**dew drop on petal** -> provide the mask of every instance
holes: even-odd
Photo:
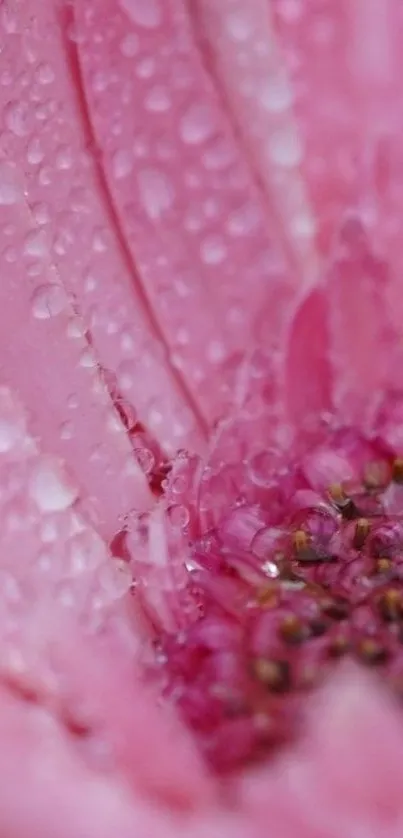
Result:
[[[286,111],[291,107],[293,98],[291,87],[284,78],[279,77],[271,80],[264,86],[260,89],[259,99],[263,107],[268,111],[274,113],[280,113]]]
[[[158,220],[162,214],[171,208],[175,195],[173,186],[171,182],[163,172],[153,168],[148,168],[140,171],[138,175],[138,181],[141,200],[149,218],[153,220]]]
[[[137,53],[139,49],[139,39],[136,34],[130,32],[123,38],[120,44],[120,50],[123,56],[129,58],[134,57]]]
[[[296,133],[288,129],[289,130],[274,133],[269,142],[269,154],[271,159],[274,164],[283,168],[292,168],[301,162],[303,155],[302,146]]]
[[[212,110],[206,105],[196,103],[190,106],[181,119],[179,129],[182,140],[188,144],[193,145],[201,144],[205,141],[214,133],[216,129],[214,117]]]
[[[21,201],[24,196],[22,185],[19,180],[17,169],[9,163],[2,161],[0,164],[0,205],[6,206],[15,204]]]
[[[67,296],[63,287],[55,283],[49,283],[39,286],[35,291],[32,298],[32,310],[33,316],[37,319],[48,319],[57,315],[66,309],[68,302]]]
[[[55,512],[64,510],[71,506],[77,498],[78,494],[77,490],[68,482],[62,470],[54,463],[46,463],[42,462],[36,465],[29,481],[29,494],[42,512]]]
[[[33,230],[26,237],[24,243],[23,251],[25,255],[36,257],[43,257],[47,254],[48,240],[44,230]]]
[[[154,86],[149,92],[145,100],[145,106],[148,111],[155,112],[166,112],[171,106],[171,100],[167,90],[161,86]]]
[[[120,6],[134,23],[147,29],[152,29],[160,25],[162,21],[162,8],[160,0],[119,0]]]
[[[131,173],[133,166],[133,158],[131,152],[122,148],[114,153],[112,161],[113,173],[116,180],[120,180],[126,177]]]
[[[227,16],[226,21],[226,27],[228,34],[232,39],[234,41],[240,43],[247,41],[252,34],[253,30],[253,24],[251,19],[249,18],[245,9],[240,11],[235,11]]]
[[[227,250],[222,238],[212,235],[205,238],[201,245],[201,257],[205,264],[216,265],[224,261],[227,254]]]
[[[43,85],[51,84],[55,79],[55,73],[53,69],[49,64],[44,63],[39,65],[36,71],[35,76],[36,80]]]
[[[152,470],[155,464],[155,458],[152,452],[148,449],[143,447],[134,449],[135,456],[141,468],[145,474],[149,474]]]
[[[184,529],[188,524],[190,519],[190,515],[188,509],[183,505],[177,504],[173,504],[167,510],[170,522],[171,522],[172,526],[178,529]]]

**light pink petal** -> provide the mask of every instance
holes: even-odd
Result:
[[[106,181],[144,291],[163,331],[172,363],[185,381],[199,415],[210,421],[218,419],[232,395],[232,380],[247,346],[254,340],[266,346],[273,328],[278,329],[277,299],[283,288],[290,289],[290,266],[279,237],[278,229],[231,128],[220,97],[206,68],[206,58],[198,48],[185,2],[142,1],[117,3],[107,0],[99,3],[77,1],[76,6],[78,48],[91,122],[101,150]]]
[[[349,53],[352,38],[349,10],[349,0],[338,2],[331,0],[324,4],[318,0],[309,3],[273,1],[276,22],[289,74],[294,102],[294,112],[302,137],[303,155],[302,170],[318,226],[318,241],[322,254],[326,254],[345,208],[355,204],[360,193],[359,170],[357,166],[362,151],[358,94],[352,81],[349,63]],[[360,31],[357,27],[357,44]]]
[[[400,767],[403,742],[403,727],[399,709],[374,681],[353,670],[336,676],[319,698],[313,703],[306,737],[294,752],[278,758],[271,767],[245,778],[244,785],[245,800],[251,811],[265,823],[270,816],[284,836],[296,834],[312,838],[332,838],[342,834],[348,836],[367,835],[397,836],[403,825],[403,785]]]
[[[30,700],[48,710],[58,723],[66,740],[66,747],[77,749],[86,763],[112,768],[125,777],[127,782],[178,807],[190,807],[211,796],[211,787],[191,741],[175,719],[157,708],[154,697],[140,686],[137,661],[139,637],[136,633],[129,594],[133,580],[127,565],[112,559],[103,542],[77,510],[78,491],[58,461],[42,455],[28,433],[23,412],[9,392],[3,388],[0,392],[0,521],[0,575],[3,597],[0,625],[0,681],[20,700]]]
[[[224,0],[218,3],[213,0],[199,0],[195,4],[195,25],[200,39],[206,38],[211,60],[217,74],[217,82],[236,122],[255,172],[266,192],[266,203],[271,210],[275,209],[280,236],[307,285],[315,281],[318,264],[315,241],[316,225],[301,168],[304,160],[304,151],[301,132],[293,114],[293,94],[281,44],[274,24],[272,4],[262,0],[246,3],[241,0]]]
[[[70,4],[62,8],[50,0],[38,4],[33,0],[24,0],[18,6],[18,18],[9,5],[1,6],[2,23],[6,36],[2,57],[3,72],[0,99],[3,116],[3,128],[0,141],[0,207],[5,223],[12,196],[6,159],[14,164],[27,200],[30,216],[24,224],[20,221],[17,239],[9,229],[4,238],[2,275],[18,277],[29,276],[25,284],[30,297],[37,294],[37,311],[46,309],[46,285],[51,280],[39,266],[46,258],[54,267],[63,285],[72,296],[83,321],[82,329],[92,344],[97,362],[107,371],[113,373],[126,403],[171,452],[186,442],[196,447],[201,444],[200,429],[189,406],[189,399],[167,358],[166,348],[152,310],[144,294],[107,190],[84,100],[81,93],[75,37]],[[63,332],[63,318],[54,325],[39,323],[32,347],[51,355],[45,329],[54,327],[60,336]],[[5,356],[10,374],[17,383],[21,370]],[[59,306],[56,294],[50,290],[48,306],[52,315]],[[15,338],[12,325],[8,330],[3,326],[3,334],[9,343]],[[55,360],[58,376],[62,376],[62,366]],[[82,406],[82,414],[89,419],[90,411]],[[26,246],[31,252],[24,254],[24,241],[29,233]],[[35,365],[41,372],[43,364],[38,360]],[[41,429],[44,434],[46,425],[41,419]],[[10,322],[5,310],[4,323]]]
[[[331,409],[331,389],[332,379],[329,358],[328,312],[325,294],[322,288],[312,292],[299,308],[295,317],[291,330],[286,363],[286,380],[287,384],[286,397],[289,418],[300,432],[305,426],[317,421],[320,414]]]
[[[49,260],[49,231],[37,225],[25,195],[26,183],[22,167],[3,161],[0,165],[0,266],[2,280],[0,286],[0,383],[8,383],[16,388],[29,408],[32,432],[43,440],[48,451],[67,460],[100,528],[109,536],[114,532],[118,518],[130,508],[149,508],[152,499],[145,480],[133,456],[130,444],[123,431],[123,427],[112,405],[97,366],[97,361],[73,302],[67,295],[57,270]]]
[[[355,425],[365,430],[371,420],[388,379],[392,335],[385,300],[389,282],[388,266],[373,253],[367,234],[358,219],[351,217],[344,224],[325,280],[324,291],[326,298],[330,345],[330,354],[334,375],[333,402],[341,421]]]

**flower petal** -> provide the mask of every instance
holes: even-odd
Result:
[[[232,396],[232,383],[246,348],[255,339],[266,347],[271,323],[276,321],[279,289],[291,288],[290,267],[263,200],[232,131],[213,82],[205,68],[205,57],[197,49],[185,3],[163,2],[80,2],[76,4],[79,52],[90,119],[102,153],[105,176],[132,258],[137,266],[144,294],[160,323],[172,364],[177,370],[198,415],[210,423],[219,418]]]
[[[266,200],[272,213],[276,211],[279,237],[284,243],[304,280],[309,285],[315,280],[318,266],[315,240],[316,226],[301,169],[304,159],[303,140],[292,111],[293,95],[282,50],[274,24],[272,5],[264,0],[254,0],[246,5],[242,0],[227,0],[217,3],[212,0],[198,0],[196,4],[195,21],[200,40],[206,36],[219,83],[227,100],[249,153],[252,165],[266,192]]]
[[[19,277],[18,288],[28,270],[29,280],[24,285],[27,295],[36,299],[36,317],[56,316],[61,305],[60,296],[46,286],[54,280],[40,269],[40,262],[46,261],[53,267],[83,320],[81,328],[91,342],[97,365],[114,374],[120,389],[139,417],[171,452],[186,443],[198,448],[203,440],[185,396],[172,371],[152,312],[137,280],[137,275],[109,198],[97,156],[95,141],[80,91],[76,45],[70,4],[60,5],[46,0],[38,6],[35,0],[22,0],[16,17],[9,6],[2,8],[1,25],[6,34],[2,58],[5,74],[12,84],[12,94],[6,82],[0,88],[0,102],[4,123],[0,144],[0,209],[4,226],[15,222],[10,216],[15,193],[10,183],[10,160],[29,207],[29,218],[20,221],[19,242],[4,236],[2,275]],[[60,336],[64,332],[63,317],[54,325],[38,321],[30,340],[33,350],[51,355],[45,330],[54,328]],[[5,309],[3,332],[9,344],[15,341]],[[21,370],[6,356],[9,373],[18,381]],[[62,364],[57,367],[55,358],[54,367],[62,378]],[[91,412],[83,406],[82,413],[87,418]],[[39,357],[32,366],[41,369]],[[49,419],[50,410],[44,403]]]

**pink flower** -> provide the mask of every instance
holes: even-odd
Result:
[[[403,661],[401,287],[402,162],[401,55],[402,15],[398,0],[219,0],[21,0],[0,3],[0,226],[2,267],[0,289],[0,587],[0,835],[9,838],[236,836],[399,837],[403,829],[401,763]]]

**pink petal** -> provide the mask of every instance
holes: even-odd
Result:
[[[253,172],[244,160],[210,76],[204,68],[205,58],[197,49],[185,4],[154,0],[152,4],[104,1],[100,3],[77,2],[78,47],[91,123],[101,149],[105,176],[132,258],[137,264],[143,291],[158,318],[173,365],[180,375],[198,415],[207,421],[217,420],[231,396],[231,385],[245,349],[255,339],[266,346],[273,319],[277,327],[276,301],[283,288],[290,289],[289,264],[262,196],[254,181]]]
[[[351,41],[351,30],[348,10],[350,2],[322,2],[315,0],[308,4],[275,0],[274,5],[277,26],[293,91],[295,115],[302,135],[303,151],[302,171],[318,225],[318,240],[322,253],[326,254],[344,209],[353,205],[360,193],[359,172],[357,165],[361,149],[359,94],[352,83],[348,60]]]
[[[295,317],[291,331],[286,364],[287,402],[289,417],[299,431],[308,424],[318,420],[319,415],[331,409],[331,386],[332,382],[329,355],[328,313],[325,294],[321,288],[312,292],[299,308]]]
[[[38,6],[35,0],[23,0],[18,7],[18,20],[7,6],[2,8],[2,20],[7,33],[2,59],[5,75],[12,84],[11,96],[7,82],[1,86],[0,105],[4,115],[4,127],[0,142],[0,156],[13,162],[28,204],[26,219],[11,217],[10,171],[6,162],[0,160],[0,200],[3,223],[17,223],[18,233],[5,235],[2,273],[12,282],[12,275],[30,277],[25,286],[29,297],[36,295],[36,311],[46,308],[46,286],[52,279],[48,272],[51,266],[73,299],[83,321],[82,327],[93,347],[97,364],[115,374],[120,389],[128,404],[134,405],[139,417],[172,452],[186,441],[197,448],[201,443],[201,436],[182,386],[166,357],[166,349],[153,313],[144,294],[108,193],[95,151],[95,141],[80,88],[74,31],[67,7],[61,12],[58,4],[45,0]],[[49,354],[48,328],[64,335],[63,317],[57,317],[55,324],[36,323],[32,349]],[[45,434],[53,408],[50,386],[42,407],[48,421],[41,415],[41,433]],[[3,358],[16,384],[22,370],[8,354]],[[60,303],[49,290],[49,307],[55,315]],[[1,328],[8,342],[15,340],[11,327]],[[28,234],[31,252],[24,255],[23,242]],[[90,410],[83,405],[81,409],[89,427]],[[63,366],[55,360],[54,368],[61,379]],[[4,324],[13,322],[4,308]],[[74,394],[76,387],[66,380],[66,387]],[[38,359],[34,366],[42,372],[44,364]],[[88,380],[88,374],[77,372],[77,389],[80,374]],[[39,264],[46,261],[49,266],[46,272]],[[70,411],[63,406],[66,420]],[[53,434],[59,433],[57,421]]]
[[[0,353],[2,369],[2,381],[16,388],[31,411],[31,426],[34,434],[44,442],[48,451],[67,460],[100,527],[108,536],[114,532],[119,516],[134,506],[148,508],[152,500],[145,480],[132,454],[131,447],[109,399],[83,325],[64,289],[57,271],[49,258],[47,230],[37,227],[24,194],[26,186],[22,169],[14,164],[3,162],[0,166],[0,260],[2,279],[0,290]],[[116,489],[110,492],[111,483]]]
[[[387,265],[373,254],[366,233],[358,219],[352,217],[344,224],[325,283],[325,289],[329,327],[331,359],[335,378],[333,392],[333,402],[341,420],[346,424],[350,423],[364,429],[368,426],[388,381],[388,369],[390,362],[391,333],[385,299],[389,281]]]
[[[245,801],[256,819],[260,817],[262,825],[272,818],[281,834],[306,836],[310,838],[335,838],[339,835],[369,834],[396,837],[403,826],[402,781],[400,766],[403,741],[403,727],[399,710],[375,682],[352,669],[336,676],[312,708],[306,739],[295,751],[279,758],[271,767],[246,777],[243,783]]]
[[[133,580],[127,566],[112,560],[102,541],[76,510],[78,492],[59,463],[41,455],[27,431],[23,411],[4,387],[0,392],[0,464],[1,578],[3,601],[0,625],[0,681],[20,700],[30,700],[46,709],[60,726],[67,748],[77,749],[86,764],[111,765],[132,785],[177,807],[189,808],[211,797],[212,789],[190,739],[174,718],[157,708],[154,697],[140,685],[136,660],[139,640],[130,616],[128,594]]]
[[[227,0],[217,3],[212,0],[198,0],[196,5],[195,23],[200,39],[207,36],[209,52],[218,77],[218,82],[236,120],[250,157],[250,162],[265,189],[268,208],[278,226],[277,234],[290,254],[291,259],[309,286],[315,277],[318,265],[315,241],[316,224],[302,174],[303,152],[301,132],[292,112],[293,96],[283,55],[282,46],[275,28],[271,5],[263,0],[254,0],[247,4],[239,0]]]

